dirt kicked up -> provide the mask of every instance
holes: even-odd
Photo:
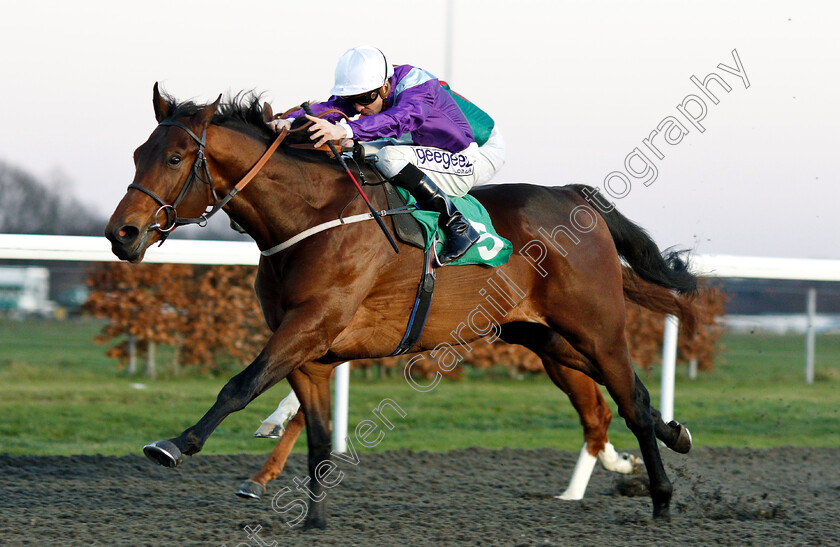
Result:
[[[305,455],[292,455],[285,472],[259,501],[235,498],[236,487],[263,463],[262,455],[196,456],[174,470],[158,467],[138,455],[119,457],[89,456],[59,457],[0,456],[0,545],[206,545],[236,547],[267,545],[472,545],[683,544],[840,545],[840,448],[807,449],[803,448],[749,449],[697,448],[687,457],[664,451],[665,466],[674,485],[671,523],[653,523],[645,476],[621,477],[597,467],[583,502],[566,502],[553,498],[564,489],[577,455],[554,450],[499,450],[471,449],[442,453],[399,451],[361,455],[360,465],[340,467],[346,476],[340,484],[328,492],[328,530],[304,532],[286,525],[291,516],[272,509],[272,497],[284,487],[296,490],[294,479],[306,478]]]

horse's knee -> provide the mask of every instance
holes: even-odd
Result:
[[[221,404],[228,412],[232,412],[244,409],[261,391],[260,389],[264,381],[264,373],[266,369],[267,360],[263,352],[248,367],[230,379],[220,391],[217,397],[217,404]]]

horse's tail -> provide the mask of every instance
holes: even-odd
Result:
[[[605,220],[618,252],[641,278],[656,285],[682,293],[695,293],[697,289],[697,278],[688,269],[687,260],[683,260],[678,251],[671,251],[664,256],[646,231],[613,208],[610,212],[605,213],[599,210],[600,214]],[[595,194],[600,203],[606,203],[605,199],[599,195],[597,189],[584,185],[577,184],[568,186],[585,199],[591,199]]]
[[[622,266],[623,293],[627,299],[651,311],[673,315],[679,318],[681,327],[685,333],[694,333],[698,320],[698,307],[693,299],[677,296],[670,290],[661,286],[645,281],[628,266]]]

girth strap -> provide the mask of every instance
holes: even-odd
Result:
[[[425,252],[423,269],[414,305],[408,321],[405,335],[397,348],[390,356],[402,355],[406,353],[414,346],[421,335],[430,309],[436,279],[434,253],[435,244],[433,243]]]

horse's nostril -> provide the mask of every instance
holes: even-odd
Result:
[[[120,242],[125,243],[129,243],[133,241],[138,237],[139,233],[139,229],[133,226],[127,225],[119,229],[117,233],[117,238]]]

